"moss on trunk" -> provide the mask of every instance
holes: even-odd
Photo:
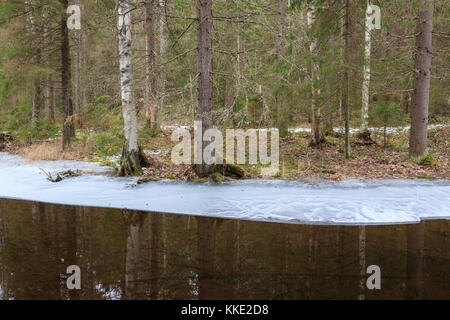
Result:
[[[140,145],[138,151],[130,152],[127,147],[126,143],[125,143],[122,154],[119,171],[118,172],[118,176],[133,176],[141,174],[142,170],[142,167],[150,167],[150,162],[144,153]]]

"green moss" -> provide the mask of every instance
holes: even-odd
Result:
[[[115,161],[111,160],[104,160],[100,162],[100,166],[108,166],[112,167],[116,169],[118,169],[118,165]]]
[[[169,175],[165,178],[172,180],[176,179],[177,178],[173,175]]]
[[[336,170],[328,169],[322,169],[321,172],[331,174],[336,174],[337,172]]]
[[[150,182],[154,182],[159,181],[159,179],[155,177],[146,177],[138,179],[137,184],[142,184]]]
[[[222,174],[218,172],[214,172],[210,177],[211,180],[215,182],[221,182],[225,179],[224,178]]]
[[[426,155],[420,159],[418,163],[421,165],[432,166],[434,163],[434,161],[431,155],[429,154]]]
[[[436,180],[436,177],[431,176],[427,176],[423,175],[425,176],[415,175],[409,175],[410,178],[413,178],[424,179],[432,181],[432,180]]]

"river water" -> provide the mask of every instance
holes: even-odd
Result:
[[[364,226],[335,226],[288,224],[213,218],[201,216],[170,214],[102,208],[66,206],[27,201],[4,199],[0,201],[0,299],[361,299],[400,299],[404,298],[449,299],[450,220],[430,220],[415,224]],[[81,290],[68,290],[66,284],[66,267],[77,264],[81,270]],[[376,265],[380,268],[381,289],[369,290],[364,283],[370,275],[365,272],[369,265]]]

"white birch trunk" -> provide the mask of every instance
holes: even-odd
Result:
[[[371,72],[370,66],[371,50],[371,31],[372,27],[371,20],[369,15],[370,9],[370,1],[368,0],[367,5],[365,27],[364,65],[363,72],[362,97],[362,101],[361,118],[362,116],[361,132],[368,131],[368,122],[369,100],[369,92]]]
[[[133,79],[132,68],[131,35],[131,20],[130,5],[128,1],[124,0],[119,0],[118,5],[118,17],[119,39],[119,53],[120,71],[121,93],[124,123],[124,133],[126,141],[126,148],[129,154],[136,153],[138,152],[138,142],[137,117],[133,97],[132,83]]]

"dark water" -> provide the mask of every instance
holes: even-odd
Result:
[[[373,226],[320,226],[279,224],[131,211],[53,205],[31,202],[0,199],[0,299],[357,299],[363,295],[365,299],[386,299],[421,298],[449,299],[450,234],[450,221],[440,220],[423,222],[415,225]],[[68,265],[78,265],[81,269],[81,290],[67,290],[65,272]],[[365,285],[367,276],[365,268],[370,265],[378,265],[381,270],[381,290],[368,290]]]

